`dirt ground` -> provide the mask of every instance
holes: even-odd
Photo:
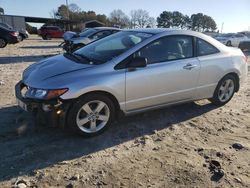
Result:
[[[57,45],[62,41],[58,40],[45,41],[33,36],[27,40],[16,45],[12,45],[0,50],[0,187],[128,187],[231,187],[250,187],[250,74],[248,77],[248,81],[226,106],[218,108],[212,105],[206,100],[167,108],[124,118],[114,124],[108,131],[97,137],[85,139],[66,132],[58,128],[49,127],[40,127],[34,124],[34,120],[30,114],[22,111],[17,107],[14,94],[14,85],[20,80],[22,71],[28,66],[34,62],[63,51]]]

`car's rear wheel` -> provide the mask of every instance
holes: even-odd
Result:
[[[86,95],[81,98],[76,102],[68,113],[67,124],[71,128],[84,136],[94,136],[102,132],[107,129],[114,118],[115,108],[113,102],[107,96],[100,94],[94,94],[90,95]]]
[[[227,41],[226,44],[226,46],[232,46],[231,41]]]
[[[212,99],[210,99],[211,102],[216,105],[220,106],[224,105],[229,102],[232,98],[236,90],[236,85],[237,83],[235,77],[232,75],[227,75],[219,82],[217,86]]]
[[[23,41],[24,40],[24,36],[20,34],[19,37],[20,41]]]
[[[4,48],[7,44],[7,41],[5,39],[1,38],[0,39],[0,48]]]

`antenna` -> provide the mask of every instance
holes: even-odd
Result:
[[[221,33],[223,33],[224,23],[225,22],[222,22],[221,29]]]

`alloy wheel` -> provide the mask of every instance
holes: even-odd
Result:
[[[99,131],[105,127],[109,120],[110,116],[110,110],[107,104],[102,101],[96,100],[88,102],[81,107],[78,112],[76,118],[76,123],[80,130],[86,133],[95,133]]]
[[[234,82],[233,80],[229,79],[228,79],[224,81],[221,85],[218,92],[218,97],[221,102],[225,102],[229,100],[232,96],[234,92],[235,87]]]

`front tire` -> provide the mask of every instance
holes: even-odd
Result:
[[[94,136],[99,134],[106,130],[114,119],[115,115],[115,108],[113,103],[111,99],[106,96],[102,94],[89,94],[84,96],[77,100],[69,111],[67,117],[67,126],[72,130],[75,132],[79,133],[83,136],[88,137]]]
[[[216,88],[212,99],[210,99],[211,102],[217,106],[222,106],[229,102],[232,98],[236,90],[237,86],[236,78],[232,75],[228,74],[230,75],[226,75],[218,84]]]

